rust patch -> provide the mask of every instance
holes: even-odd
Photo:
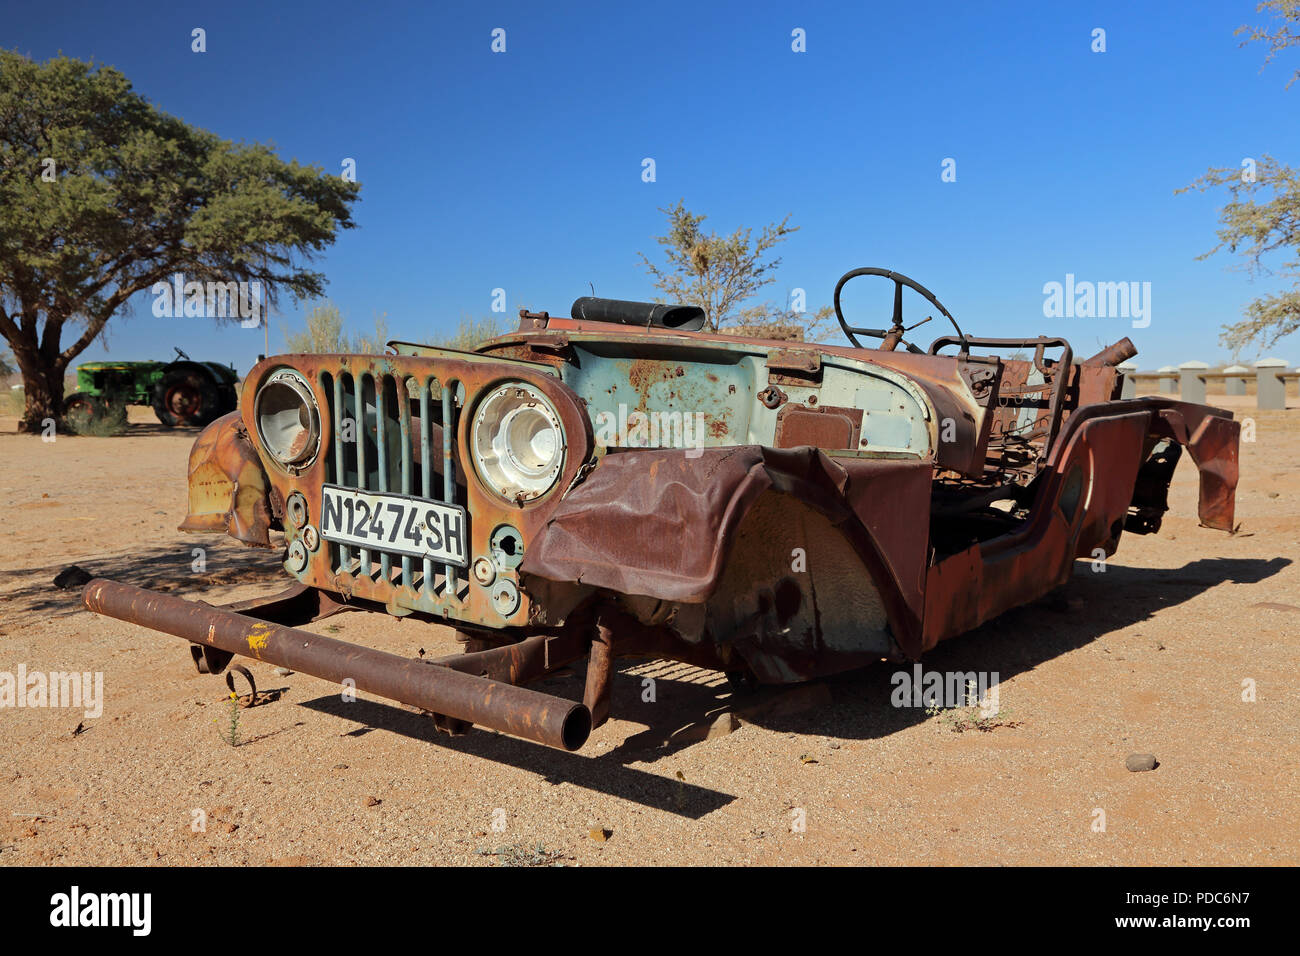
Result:
[[[667,363],[646,359],[636,359],[631,362],[628,369],[628,381],[640,398],[637,409],[643,411],[649,411],[649,393],[651,388],[658,383],[671,380],[684,374],[684,370],[679,366],[671,366]]]
[[[179,530],[192,533],[225,532],[248,546],[271,548],[269,533],[277,524],[272,517],[269,499],[270,483],[237,410],[215,420],[201,432],[190,453],[188,482],[189,512]]]
[[[862,409],[825,406],[814,408],[802,405],[785,405],[778,415],[775,437],[775,447],[790,448],[807,445],[829,449],[857,449],[863,414]]]

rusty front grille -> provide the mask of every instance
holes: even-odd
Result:
[[[320,387],[328,399],[333,435],[332,448],[324,449],[326,482],[360,490],[401,493],[468,508],[465,480],[459,469],[455,435],[464,392],[455,381],[441,382],[435,376],[320,372]],[[462,601],[468,590],[467,576],[456,566],[376,549],[326,542],[331,571],[388,583],[440,601]]]

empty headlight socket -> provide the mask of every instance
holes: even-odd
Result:
[[[493,564],[501,571],[515,570],[521,564],[524,552],[524,545],[521,533],[511,525],[503,524],[493,530],[488,541]]]

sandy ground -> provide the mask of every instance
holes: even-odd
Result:
[[[1300,410],[1257,412],[1248,406],[1257,439],[1243,446],[1237,536],[1197,528],[1195,472],[1186,460],[1179,468],[1163,533],[1125,537],[1104,574],[1081,561],[1069,589],[940,646],[924,663],[931,669],[997,671],[1005,726],[957,733],[945,716],[889,706],[891,665],[737,701],[719,675],[663,662],[623,667],[614,685],[615,717],[576,755],[479,730],[455,740],[438,734],[429,719],[377,699],[344,703],[334,685],[303,675],[276,677],[266,665],[251,664],[260,688],[279,692],[277,700],[238,712],[238,747],[221,739],[231,720],[223,680],[195,673],[183,642],[80,610],[77,591],[58,591],[51,581],[64,566],[220,603],[279,589],[285,579],[273,555],[175,531],[185,512],[185,464],[194,431],[167,431],[137,408],[127,437],[56,439],[14,435],[15,420],[0,420],[0,672],[102,671],[105,703],[98,719],[71,708],[0,709],[0,863],[25,864],[774,864],[1300,864],[1300,605]],[[450,653],[458,648],[445,628],[350,613],[315,626],[327,633],[409,655]],[[732,707],[746,719],[730,736],[703,739],[715,716]],[[1130,773],[1124,758],[1134,752],[1154,752],[1161,765],[1152,773]],[[544,688],[580,698],[581,667]],[[656,701],[641,700],[646,676],[655,678]],[[1245,680],[1255,681],[1256,701],[1242,701]]]

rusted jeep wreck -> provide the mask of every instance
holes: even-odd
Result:
[[[1171,477],[1184,447],[1199,470],[1201,525],[1232,530],[1239,427],[1227,411],[1160,398],[1121,399],[1117,364],[1137,353],[1127,339],[1080,361],[1063,338],[989,339],[967,336],[932,294],[904,275],[873,268],[852,270],[835,287],[835,308],[849,347],[703,333],[700,309],[582,297],[567,318],[522,312],[519,329],[466,352],[395,341],[388,355],[281,355],[259,362],[244,381],[240,409],[208,426],[190,453],[188,532],[226,532],[250,546],[271,547],[270,531],[283,530],[291,588],[267,599],[218,608],[97,578],[84,589],[87,608],[190,640],[199,669],[220,674],[237,654],[340,682],[426,710],[450,733],[476,724],[572,751],[608,716],[616,657],[663,657],[723,671],[739,686],[801,681],[886,659],[915,660],[932,646],[1064,584],[1078,558],[1113,554],[1122,533],[1159,530]],[[374,650],[299,629],[341,609],[367,609],[455,626],[466,652],[429,662]],[[894,282],[893,324],[876,330],[849,326],[840,307],[841,288],[857,275]],[[903,288],[921,294],[955,328],[923,350],[904,340]],[[583,703],[528,689],[526,684],[586,657]],[[862,347],[862,335],[883,339],[878,348]]]

